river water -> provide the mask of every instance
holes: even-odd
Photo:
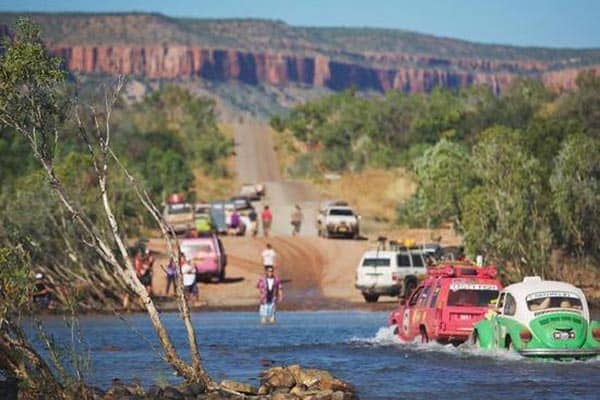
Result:
[[[197,328],[204,364],[215,380],[233,379],[257,385],[259,372],[271,364],[280,365],[298,363],[303,366],[326,369],[356,386],[361,399],[557,399],[600,399],[600,361],[562,362],[529,360],[508,352],[482,353],[471,349],[433,344],[401,343],[386,326],[387,313],[381,312],[324,312],[279,312],[277,325],[261,326],[255,313],[243,312],[211,312],[194,314],[193,319]],[[178,381],[166,364],[161,360],[153,331],[145,314],[127,315],[124,321],[114,316],[86,316],[79,319],[90,361],[87,380],[101,387],[107,388],[115,377],[127,382],[137,377],[144,386]],[[174,342],[183,355],[186,349],[185,333],[177,314],[163,314],[163,319],[171,331]],[[73,336],[60,317],[47,317],[44,321],[48,331],[61,340],[70,340]]]

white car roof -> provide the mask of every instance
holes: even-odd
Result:
[[[583,307],[582,312],[584,317],[589,321],[589,311],[586,299],[582,290],[569,283],[558,281],[543,280],[538,276],[532,277],[525,277],[523,281],[518,283],[512,284],[504,288],[503,292],[512,294],[517,304],[517,312],[514,317],[521,322],[527,322],[534,317],[534,312],[528,309],[526,303],[526,296],[534,293],[555,291],[560,292],[567,292],[575,294],[580,298]]]
[[[371,250],[364,252],[363,257],[364,258],[392,258],[396,256],[397,252],[384,250],[379,251],[375,250]]]
[[[584,299],[585,297],[582,291],[578,288],[566,282],[543,280],[539,277],[527,277],[521,282],[506,286],[505,291],[510,292],[516,298],[523,298],[531,293],[551,291],[564,291],[574,293]]]

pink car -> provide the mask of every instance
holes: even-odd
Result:
[[[209,279],[216,278],[220,281],[225,280],[225,269],[227,262],[227,258],[221,240],[214,234],[209,236],[197,238],[188,238],[180,240],[180,245],[181,251],[192,264],[195,267],[198,278],[207,278]]]

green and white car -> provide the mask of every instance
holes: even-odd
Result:
[[[537,277],[526,277],[522,282],[510,285],[500,292],[494,310],[490,310],[484,319],[476,324],[470,341],[480,348],[503,348],[512,349],[524,356],[558,358],[556,359],[590,358],[600,354],[600,321],[591,321],[587,302],[582,291],[569,283],[543,280]]]

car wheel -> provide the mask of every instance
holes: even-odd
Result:
[[[393,324],[392,327],[394,329],[392,329],[394,336],[397,336],[399,333],[399,329],[397,324]]]
[[[219,274],[219,282],[223,282],[225,279],[225,268],[222,268]]]
[[[367,303],[373,303],[378,301],[379,295],[377,294],[363,293],[363,296],[364,298]]]
[[[426,330],[424,326],[421,326],[419,330],[420,331],[421,339],[421,343],[427,343],[429,342],[429,338]]]

